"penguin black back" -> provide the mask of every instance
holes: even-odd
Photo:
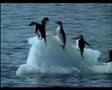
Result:
[[[61,33],[63,33],[63,39],[64,37],[63,44],[64,42],[63,49],[65,49],[66,40],[66,36],[62,26],[61,27]]]
[[[85,41],[83,36],[81,35],[79,35],[79,36],[75,38],[75,37],[72,39],[80,39],[78,41],[78,45],[80,49],[81,56],[83,59],[83,54],[85,46],[86,43],[89,47],[89,44]]]
[[[112,50],[110,50],[109,53],[109,58],[111,62],[112,60]]]
[[[63,41],[64,45],[62,46],[64,50],[65,48],[66,40],[66,36],[64,31],[62,22],[59,22],[61,28],[61,32],[63,35],[63,39],[64,37]]]
[[[44,40],[45,44],[47,44],[46,39],[46,32],[45,27],[46,23],[50,20],[48,19],[50,18],[46,17],[41,21],[41,31],[42,37]]]
[[[110,59],[105,62],[109,63],[107,62],[112,62],[112,50],[110,50],[108,56],[109,58]]]

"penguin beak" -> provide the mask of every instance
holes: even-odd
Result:
[[[79,37],[73,37],[75,38],[71,38],[74,39],[79,39]]]
[[[74,39],[79,39],[77,37],[73,37],[75,38],[71,38]]]
[[[27,26],[32,26],[34,24],[32,23],[31,23]]]
[[[50,21],[48,18],[48,23]]]
[[[30,26],[31,26],[31,24],[27,25]]]

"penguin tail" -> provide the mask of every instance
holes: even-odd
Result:
[[[85,59],[82,53],[81,55],[81,58],[84,60]]]
[[[45,45],[47,46],[46,38],[44,38]]]
[[[65,46],[63,45],[62,47],[64,51],[65,47]]]
[[[81,56],[83,58],[84,58],[82,53]]]
[[[84,58],[83,55],[83,50],[81,50],[81,57]]]

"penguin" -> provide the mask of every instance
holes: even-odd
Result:
[[[85,41],[83,36],[81,35],[80,35],[76,38],[72,38],[74,39],[78,39],[77,42],[78,46],[80,49],[81,56],[83,59],[83,54],[85,46],[85,44],[89,46],[89,44]]]
[[[66,36],[64,31],[62,22],[60,21],[54,23],[58,24],[58,26],[56,30],[57,34],[56,35],[60,42],[63,49],[64,50],[65,49],[66,41]]]
[[[40,29],[41,27],[41,25],[35,22],[32,22],[28,25],[30,26],[35,25],[36,26],[35,33],[37,34],[38,38],[42,39],[40,31],[39,27]]]
[[[38,38],[42,40],[43,38],[46,45],[46,32],[45,28],[47,23],[49,20],[48,16],[47,18],[46,16],[41,22],[40,24],[35,22],[32,22],[28,25],[30,26],[35,25],[36,26],[35,33],[37,34]]]
[[[110,50],[109,53],[109,60],[105,62],[112,62],[112,50]]]

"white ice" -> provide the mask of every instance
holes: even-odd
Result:
[[[29,54],[27,59],[26,64],[21,65],[16,72],[16,75],[19,76],[25,76],[36,75],[40,73],[46,74],[62,74],[67,73],[65,74],[76,73],[112,73],[112,62],[108,63],[99,63],[97,60],[101,53],[97,50],[94,50],[89,48],[85,48],[83,53],[84,59],[81,57],[79,48],[74,44],[70,43],[67,42],[65,49],[64,51],[56,38],[56,36],[51,34],[47,34],[47,46],[45,45],[44,40],[38,40],[37,36],[29,38],[28,41],[28,42],[31,46],[30,51],[29,49]]]

